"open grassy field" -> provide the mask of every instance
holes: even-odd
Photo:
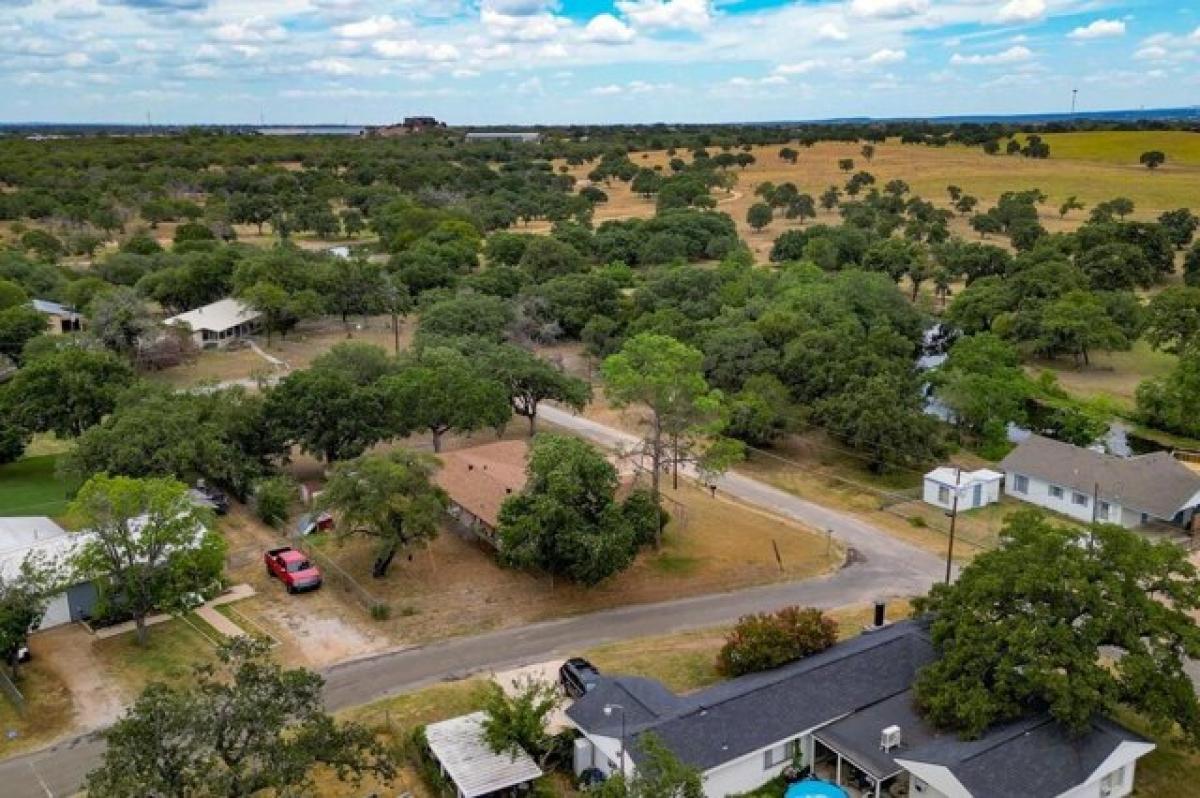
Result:
[[[1073,229],[1087,214],[1076,210],[1063,220],[1056,209],[1068,196],[1075,195],[1088,206],[1118,196],[1130,197],[1138,207],[1133,217],[1151,220],[1164,210],[1197,205],[1196,185],[1200,185],[1200,162],[1175,162],[1153,174],[1136,162],[1092,157],[1077,159],[1057,154],[1053,141],[1051,159],[1039,160],[1004,155],[988,156],[979,148],[952,146],[941,148],[903,144],[893,139],[878,146],[870,163],[861,156],[859,144],[822,142],[810,148],[800,148],[797,164],[789,164],[778,157],[779,146],[753,148],[756,163],[743,170],[733,170],[739,179],[731,194],[715,192],[719,209],[729,213],[739,225],[739,231],[761,260],[765,258],[775,237],[799,223],[780,218],[758,233],[745,224],[746,211],[756,200],[755,189],[764,182],[794,182],[802,191],[817,196],[829,185],[844,185],[848,175],[837,167],[839,159],[852,158],[856,169],[865,169],[876,176],[879,186],[895,178],[906,180],[917,195],[949,208],[946,187],[953,183],[979,198],[982,208],[989,207],[1003,191],[1039,188],[1050,197],[1042,208],[1042,223],[1051,231]],[[611,196],[608,203],[597,208],[596,221],[654,214],[654,203],[631,193],[627,184],[616,182],[601,187]],[[1163,149],[1171,158],[1170,144],[1152,147],[1145,143],[1159,134],[1109,133],[1116,142],[1105,146],[1139,152],[1152,148]],[[631,155],[637,165],[665,167],[670,157],[664,150]],[[966,238],[978,238],[962,217],[955,220],[951,228]],[[570,169],[584,186],[590,165]],[[816,222],[838,222],[837,214],[821,211]],[[1082,151],[1105,150],[1089,143]],[[1119,138],[1128,134],[1138,139],[1126,142]]]
[[[1165,376],[1171,371],[1177,360],[1176,355],[1154,350],[1143,340],[1138,340],[1129,351],[1092,353],[1089,366],[1077,368],[1067,359],[1051,361],[1037,360],[1025,368],[1033,375],[1042,370],[1052,372],[1062,388],[1077,398],[1088,400],[1103,398],[1126,410],[1133,410],[1137,387],[1143,380]]]
[[[65,513],[68,502],[64,485],[54,476],[58,455],[51,454],[28,457],[0,466],[0,516],[60,516]]]
[[[1159,170],[1169,170],[1175,166],[1200,166],[1200,133],[1185,131],[1084,131],[1080,132],[1050,133],[1043,134],[1042,138],[1050,145],[1050,160],[1086,160],[1146,168],[1139,164],[1139,156],[1145,151],[1158,150],[1166,154],[1168,160]]]

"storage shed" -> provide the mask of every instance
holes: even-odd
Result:
[[[956,489],[958,494],[957,511],[963,511],[999,502],[1004,474],[988,469],[966,471],[950,466],[941,466],[924,475],[923,500],[927,503],[948,510],[955,509],[954,497]]]
[[[483,733],[484,712],[481,711],[428,725],[425,732],[431,754],[454,785],[459,798],[475,798],[493,795],[504,796],[522,792],[530,783],[543,775],[542,771],[529,755],[523,751],[497,753],[488,744]]]

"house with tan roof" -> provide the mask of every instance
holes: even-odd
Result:
[[[434,480],[447,494],[450,500],[449,512],[462,528],[494,544],[499,512],[503,503],[509,496],[522,490],[526,482],[526,463],[528,444],[523,440],[504,440],[479,446],[439,453],[442,466],[435,474]]]

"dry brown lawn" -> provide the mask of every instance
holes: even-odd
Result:
[[[71,694],[66,683],[48,661],[39,657],[21,667],[21,676],[17,684],[27,701],[24,713],[18,713],[15,707],[4,694],[0,694],[0,757],[11,756],[21,751],[30,750],[44,745],[67,734],[71,729],[74,712]]]
[[[678,491],[667,490],[666,506],[673,514],[661,549],[644,552],[628,570],[594,589],[499,566],[491,549],[446,530],[428,545],[395,562],[385,579],[370,579],[373,544],[364,538],[325,541],[320,548],[372,593],[392,607],[391,619],[375,623],[396,642],[414,643],[592,611],[613,606],[660,601],[783,580],[807,578],[836,568],[845,556],[838,545],[798,525],[683,484]],[[782,563],[776,560],[775,545]]]

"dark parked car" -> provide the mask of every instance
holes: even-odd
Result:
[[[195,486],[190,492],[193,502],[197,505],[210,508],[218,515],[225,515],[229,508],[229,500],[224,491],[201,480],[197,482]]]
[[[578,698],[595,688],[599,681],[600,673],[590,662],[583,658],[575,657],[567,660],[559,669],[559,681],[565,693],[573,698]]]

